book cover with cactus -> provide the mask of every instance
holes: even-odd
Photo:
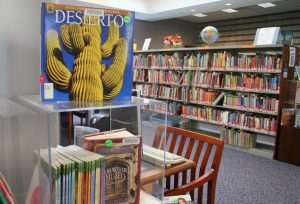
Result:
[[[132,78],[133,37],[134,12],[119,10],[73,6],[48,3],[42,3],[42,10],[41,47],[41,71],[40,75],[41,91],[41,101],[91,101],[114,100],[127,100],[131,98]]]

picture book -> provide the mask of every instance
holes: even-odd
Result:
[[[295,68],[297,75],[298,80],[300,81],[300,66],[295,66]]]
[[[108,204],[116,203],[125,204],[138,204],[140,199],[140,191],[141,157],[141,137],[132,134],[124,129],[115,130],[106,132],[102,132],[85,136],[84,140],[84,148],[90,151],[92,151],[105,156],[105,203]]]
[[[292,126],[294,125],[295,115],[295,109],[291,108],[283,108],[282,110],[281,121],[281,125],[286,126]]]
[[[299,128],[300,128],[300,109],[296,109],[295,118],[295,123],[294,127]]]
[[[41,50],[40,94],[42,102],[69,101],[91,101],[114,100],[127,100],[131,98],[132,78],[133,36],[134,12],[101,8],[95,8],[64,5],[49,3],[42,3]]]

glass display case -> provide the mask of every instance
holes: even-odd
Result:
[[[11,101],[7,99],[0,99],[0,172],[6,181],[12,192],[17,203],[24,203],[30,184],[30,179],[34,168],[33,153],[39,146],[39,140],[37,128],[38,121],[37,118],[37,114],[33,111]],[[0,177],[0,185],[2,181]]]
[[[149,99],[134,97],[129,101],[69,102],[41,103],[39,97],[35,95],[17,96],[13,100],[33,112],[35,122],[29,127],[34,127],[37,133],[34,141],[38,144],[32,150],[29,160],[34,163],[35,168],[28,191],[27,203],[38,199],[46,203],[63,200],[72,202],[72,199],[87,199],[96,203],[112,203],[116,201],[128,203],[137,203],[135,199],[142,200],[145,195],[151,195],[157,198],[159,202],[163,199],[164,185],[165,157],[164,147],[166,143],[165,130],[159,140],[162,157],[154,161],[146,158],[142,151],[144,145],[151,147],[157,138],[158,125],[179,125],[169,119],[167,113],[167,106],[166,102]],[[103,159],[95,155],[96,144],[91,151],[86,134],[99,140],[110,131],[116,132],[123,128],[133,135],[141,136],[139,141],[131,139],[122,139],[122,145],[129,145],[134,144],[138,146],[134,153],[135,157],[126,156],[122,162],[111,164],[108,158],[110,154]],[[83,174],[77,171],[78,159],[83,161],[84,158],[92,160],[90,171]],[[97,144],[98,152],[105,154],[104,148],[110,148],[119,143],[115,139],[106,139],[104,143]],[[118,151],[122,151],[124,155],[128,153],[128,147]],[[64,126],[64,116],[70,124]],[[90,150],[89,155],[85,150]],[[140,188],[144,193],[139,193]],[[85,196],[80,191],[85,191]],[[75,165],[71,162],[76,160]],[[86,186],[80,188],[81,184]],[[89,156],[83,158],[82,155]],[[100,185],[99,190],[96,186]]]

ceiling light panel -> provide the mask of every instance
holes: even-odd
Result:
[[[256,4],[259,6],[263,8],[267,8],[277,6],[275,4],[268,2],[269,3]]]
[[[233,9],[225,9],[221,11],[228,13],[232,13],[239,12],[237,10]]]
[[[193,16],[200,17],[206,17],[208,15],[205,14],[199,13],[197,14],[193,14]]]

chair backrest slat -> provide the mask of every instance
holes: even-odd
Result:
[[[190,139],[187,149],[185,156],[186,159],[190,159],[190,158],[193,148],[195,140],[194,138],[190,138]]]
[[[205,169],[208,162],[213,145],[209,143],[207,143],[207,147],[206,148],[205,153],[201,162],[200,170],[199,175],[200,176],[201,176],[205,173]]]
[[[169,153],[170,152],[174,153],[174,151],[177,139],[178,136],[177,132],[174,132],[172,138],[169,149]]]
[[[176,154],[181,156],[185,145],[186,139],[186,137],[181,136],[179,144],[178,149]]]

